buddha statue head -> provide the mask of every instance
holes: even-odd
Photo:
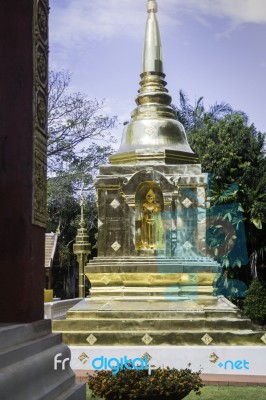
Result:
[[[150,189],[147,193],[146,198],[147,202],[149,203],[153,203],[155,200],[155,195],[153,191],[153,190]]]

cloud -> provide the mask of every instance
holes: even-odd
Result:
[[[80,40],[101,40],[112,37],[121,33],[128,35],[135,35],[139,28],[143,28],[143,21],[145,21],[145,15],[143,12],[143,7],[139,7],[139,1],[121,0],[63,0],[59,3],[58,0],[51,0],[50,25],[53,41],[59,43],[79,45]]]
[[[50,33],[52,42],[57,43],[65,47],[69,47],[74,45],[79,46],[80,41],[86,40],[89,41],[99,41],[108,39],[120,34],[134,37],[143,38],[144,27],[146,18],[146,7],[145,0],[55,0],[50,0]],[[171,25],[174,21],[171,15],[166,15],[168,13],[160,12],[160,23],[163,24]],[[169,0],[163,0],[165,1],[169,3]]]
[[[66,48],[74,45],[78,48],[81,42],[88,42],[104,40],[112,38],[116,35],[129,35],[142,38],[146,16],[145,14],[146,0],[50,0],[51,11],[50,14],[50,27],[51,39],[53,43],[57,43]],[[198,21],[208,26],[208,17],[215,17],[228,19],[231,27],[238,26],[244,23],[266,23],[266,0],[157,0],[159,5],[159,13],[160,25],[174,26],[181,20],[184,12],[188,12]]]
[[[168,0],[174,7],[179,5],[194,13],[197,12],[204,15],[208,16],[212,16],[229,19],[233,23],[237,25],[244,23],[266,23],[266,4],[265,0]]]

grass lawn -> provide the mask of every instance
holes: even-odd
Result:
[[[205,386],[201,392],[201,396],[197,396],[193,393],[190,393],[184,400],[194,400],[198,399],[207,400],[252,400],[250,399],[259,400],[266,400],[266,387],[258,386],[254,387],[254,386]]]
[[[201,396],[196,396],[193,392],[184,399],[187,400],[245,400],[249,400],[253,399],[258,400],[266,400],[266,387],[252,386],[241,386],[243,387],[235,386],[205,386],[202,390]],[[98,397],[92,397],[87,387],[87,400],[103,400]]]

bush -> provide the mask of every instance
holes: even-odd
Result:
[[[94,375],[89,377],[88,384],[94,395],[103,397],[107,400],[116,400],[120,399],[125,400],[143,399],[158,400],[180,400],[187,396],[193,390],[198,396],[200,393],[200,389],[204,386],[200,377],[200,372],[193,372],[189,369],[176,370],[175,368],[171,369],[167,367],[166,369],[159,368],[155,370],[149,375],[147,370],[133,370],[122,369],[114,376],[111,371],[97,371]]]
[[[255,322],[262,324],[266,321],[266,290],[264,284],[258,280],[254,280],[251,284],[247,292],[247,295],[244,302],[243,312],[251,319]]]

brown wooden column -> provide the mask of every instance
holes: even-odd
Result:
[[[0,322],[32,322],[43,318],[44,261],[44,247],[46,195],[46,139],[47,135],[46,120],[47,88],[47,76],[48,0],[22,0],[16,1],[2,0],[1,4],[0,23],[0,167]]]

